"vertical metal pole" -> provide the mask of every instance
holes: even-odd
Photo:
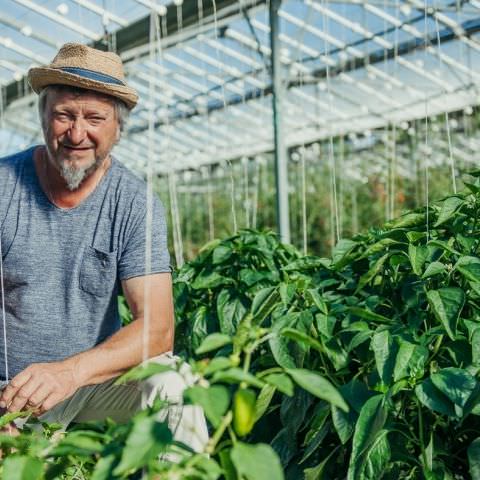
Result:
[[[281,241],[290,244],[289,200],[288,195],[288,153],[284,143],[283,114],[282,110],[284,93],[284,86],[282,82],[280,55],[279,26],[279,17],[278,12],[281,4],[281,0],[270,0],[269,8],[270,30],[271,56],[271,70],[273,93],[272,91],[273,113],[274,143],[276,189],[277,223],[279,230]]]

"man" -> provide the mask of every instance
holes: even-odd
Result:
[[[153,223],[147,227],[147,187],[109,154],[118,140],[127,114],[137,103],[136,92],[125,83],[121,60],[116,54],[96,50],[80,44],[65,44],[48,67],[31,68],[28,77],[33,90],[39,94],[39,110],[45,144],[0,160],[0,225],[5,309],[4,313],[6,342],[0,341],[0,370],[10,382],[0,397],[0,407],[11,412],[34,408],[41,420],[64,424],[110,417],[122,423],[142,407],[142,389],[150,404],[158,394],[176,403],[181,402],[182,391],[191,380],[186,370],[157,375],[142,384],[114,385],[116,377],[142,362],[145,348],[155,361],[173,365],[174,315],[165,216],[158,199],[153,200]],[[169,409],[169,424],[176,438],[200,451],[208,438],[203,413],[197,407],[177,406]],[[121,286],[135,321],[121,329],[116,298]],[[146,264],[146,244],[151,244],[151,265]],[[147,242],[147,229],[151,235],[151,242]]]

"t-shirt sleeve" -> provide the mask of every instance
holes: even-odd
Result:
[[[133,223],[129,229],[129,233],[119,260],[118,269],[118,278],[121,280],[148,274],[171,272],[170,258],[167,246],[167,227],[165,211],[163,205],[155,195],[152,203],[151,228],[147,230],[147,207],[144,202],[138,203],[134,202],[132,206],[136,211],[135,212]],[[150,238],[150,266],[146,264],[147,257],[146,253],[147,237],[147,233]]]

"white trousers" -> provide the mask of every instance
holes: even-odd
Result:
[[[170,405],[158,413],[158,418],[162,421],[166,420],[175,440],[181,441],[198,452],[203,451],[208,439],[208,431],[203,411],[199,406],[183,405],[183,393],[186,388],[193,384],[194,379],[188,364],[183,363],[179,371],[169,371],[155,375],[143,381],[136,381],[114,386],[115,378],[101,384],[85,386],[81,388],[71,397],[60,403],[38,418],[42,421],[52,423],[60,423],[66,428],[70,423],[102,420],[109,417],[119,423],[126,423],[131,416],[142,408],[142,388],[144,392],[143,398],[147,406],[151,406],[158,396],[163,400],[167,401]],[[147,361],[175,367],[179,359],[170,353],[166,353]]]

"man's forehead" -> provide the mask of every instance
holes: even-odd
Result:
[[[47,93],[47,101],[52,108],[57,106],[66,105],[87,105],[109,110],[114,108],[115,102],[113,98],[91,90],[72,91],[68,90],[49,90]]]

